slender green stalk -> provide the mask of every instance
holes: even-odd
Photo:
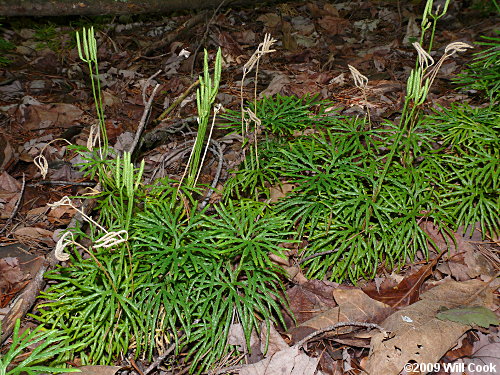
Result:
[[[422,16],[420,45],[424,45],[426,31],[430,28],[432,28],[430,38],[429,45],[427,49],[428,52],[432,51],[435,34],[436,29],[437,21],[445,15],[449,6],[450,0],[446,0],[442,10],[440,12],[440,4],[436,10],[433,14],[433,6],[434,0],[427,0]],[[429,16],[433,21],[429,21]]]
[[[204,77],[200,76],[200,86],[197,91],[198,125],[198,130],[194,145],[186,168],[187,178],[186,183],[188,187],[195,187],[199,170],[203,167],[200,164],[200,159],[203,151],[203,147],[208,148],[210,140],[205,140],[206,133],[208,126],[213,103],[218,92],[221,75],[221,65],[222,61],[220,47],[216,55],[213,81],[210,75],[208,61],[208,53],[205,49],[204,60]]]
[[[83,28],[82,35],[82,40],[80,40],[80,35],[77,31],[76,34],[77,46],[80,59],[88,64],[89,73],[91,80],[92,90],[97,114],[99,122],[99,126],[103,143],[102,155],[106,156],[108,148],[108,141],[103,107],[98,67],[97,48],[97,40],[96,42],[93,26],[89,29]]]

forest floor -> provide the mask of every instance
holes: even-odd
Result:
[[[81,157],[68,144],[87,146],[92,125],[98,122],[87,65],[79,59],[74,32],[93,25],[95,30],[100,80],[108,140],[117,153],[130,148],[142,120],[146,126],[133,157],[145,162],[143,180],[146,185],[165,177],[175,180],[182,179],[189,153],[175,154],[196,136],[196,81],[203,72],[203,49],[207,50],[211,67],[218,47],[222,50],[222,78],[215,101],[227,109],[240,110],[240,86],[245,100],[252,101],[256,92],[258,97],[316,95],[340,116],[369,117],[372,128],[383,127],[385,121],[398,121],[405,100],[407,79],[415,64],[417,53],[411,43],[420,39],[420,21],[424,5],[416,2],[374,1],[327,2],[315,0],[243,9],[223,8],[217,10],[161,16],[135,16],[53,19],[21,18],[1,19],[0,104],[0,320],[12,331],[16,318],[22,318],[22,329],[37,327],[39,323],[25,313],[36,313],[33,294],[46,286],[35,276],[55,266],[51,257],[61,232],[71,224],[76,212],[73,206],[47,207],[66,196],[82,196],[97,184],[80,170]],[[398,270],[380,265],[373,279],[339,284],[325,278],[309,280],[298,266],[298,255],[305,244],[287,244],[294,253],[283,265],[291,277],[286,282],[286,294],[296,322],[285,313],[287,331],[281,326],[271,332],[269,352],[256,350],[248,354],[242,334],[231,335],[231,345],[240,349],[248,368],[229,355],[211,367],[210,373],[279,374],[358,374],[368,367],[372,374],[458,373],[463,363],[467,374],[492,374],[500,372],[500,340],[494,318],[488,316],[482,325],[475,320],[464,328],[463,321],[430,319],[429,311],[441,306],[451,307],[450,301],[462,301],[459,307],[485,307],[498,315],[498,270],[500,266],[498,238],[482,236],[480,231],[463,235],[463,227],[446,237],[430,224],[421,226],[434,244],[428,256],[422,252]],[[499,23],[494,9],[487,9],[488,2],[465,6],[466,1],[451,2],[447,13],[437,24],[432,56],[437,61],[451,41],[473,44],[485,36],[494,37]],[[481,48],[477,46],[444,61],[424,104],[424,112],[464,102],[475,108],[488,106],[487,100],[471,90],[460,90],[454,80]],[[217,119],[212,138],[220,144],[222,164],[215,151],[208,153],[198,182],[216,187],[208,202],[215,206],[223,197],[225,183],[243,161],[242,139],[218,125],[224,121]],[[146,370],[152,361],[125,353],[110,366],[86,368],[87,373],[176,374],[188,372],[189,362],[156,363],[156,367]],[[243,68],[268,33],[277,41],[259,61],[257,82],[253,71],[242,84]],[[355,85],[348,64],[369,78],[364,91]],[[271,203],[285,196],[286,180],[281,187],[271,189]],[[2,335],[0,358],[12,344],[12,337]],[[340,322],[365,323],[367,327],[331,327]],[[44,172],[35,164],[41,152],[48,161]],[[319,335],[300,348],[296,344],[313,332]],[[75,367],[85,362],[75,358],[65,363]],[[152,97],[148,122],[142,119]],[[162,353],[157,347],[153,359]],[[257,335],[253,344],[259,346]]]

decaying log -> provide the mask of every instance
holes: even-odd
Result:
[[[0,16],[59,16],[82,15],[90,16],[105,15],[142,14],[146,13],[159,14],[182,10],[210,8],[215,8],[220,4],[221,0],[0,0]],[[224,6],[243,5],[250,5],[265,1],[259,0],[234,0],[225,2]]]

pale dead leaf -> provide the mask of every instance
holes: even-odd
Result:
[[[316,35],[312,36],[306,36],[298,34],[294,36],[294,37],[299,47],[310,48],[318,44],[319,39]]]
[[[237,41],[243,45],[251,45],[255,44],[256,38],[256,34],[251,29],[247,29],[241,31],[233,32],[233,36],[235,37]]]
[[[288,183],[284,183],[279,185],[270,187],[270,202],[276,202],[280,199],[284,197],[290,192],[294,189],[295,185],[293,184]]]
[[[31,209],[30,210],[26,212],[26,216],[29,217],[43,215],[49,210],[49,207],[45,206],[40,206],[42,207],[38,207]]]
[[[291,19],[291,23],[293,27],[297,32],[296,36],[300,36],[302,37],[309,36],[315,31],[315,27],[313,22],[311,22],[311,19],[306,17],[300,16],[296,16]]]
[[[497,271],[495,267],[494,261],[491,261],[484,255],[479,251],[467,251],[464,255],[464,262],[467,267],[467,273],[470,278],[475,278],[481,276],[491,277],[495,275]],[[490,259],[496,255],[492,252]]]
[[[452,276],[452,278],[458,281],[464,281],[472,279],[469,275],[467,266],[459,262],[455,257],[453,261],[448,261],[439,265],[438,265],[437,269],[444,274]]]
[[[353,367],[351,365],[351,360],[352,360],[351,356],[348,351],[348,349],[346,346],[342,351],[342,356],[343,368],[344,372],[349,372],[347,371],[353,370]]]
[[[416,17],[414,14],[411,14],[409,18],[409,19],[405,35],[403,39],[403,43],[406,45],[410,45],[412,41],[417,40],[420,34],[421,29],[419,24],[417,24]]]
[[[459,306],[467,302],[471,305],[488,305],[493,298],[491,291],[485,290],[471,301],[467,300],[485,285],[481,282],[473,279],[465,282],[449,281],[439,285],[421,295],[421,300],[396,312],[387,318],[381,325],[385,330],[392,332],[389,337],[382,333],[378,333],[372,338],[370,354],[365,368],[368,373],[374,374],[395,375],[399,374],[405,364],[411,361],[418,363],[436,363],[448,350],[454,346],[462,335],[472,327],[449,321],[441,321],[435,317],[441,307],[452,308]]]
[[[90,365],[86,366],[82,366],[77,368],[82,372],[78,373],[64,373],[61,375],[71,375],[75,374],[92,375],[115,375],[118,371],[122,369],[122,367],[116,366],[94,365]]]
[[[319,358],[312,358],[308,356],[296,347],[294,346],[278,352],[272,356],[268,357],[257,363],[245,366],[239,372],[240,375],[320,375],[323,373],[316,370],[319,362]]]
[[[108,90],[104,90],[103,93],[103,103],[104,107],[114,107],[119,105],[123,102],[122,101],[119,97],[114,95]]]
[[[342,86],[346,84],[346,77],[345,73],[342,73],[332,78],[330,82],[337,85]]]
[[[134,141],[134,134],[131,132],[126,131],[119,135],[115,144],[113,147],[115,151],[119,152],[123,151],[128,150],[133,143]]]
[[[366,39],[366,37],[376,29],[381,20],[379,19],[362,19],[364,20],[354,21],[353,26],[359,29],[360,29],[360,34],[362,38],[362,39]]]
[[[438,77],[443,78],[448,78],[452,76],[454,72],[458,70],[459,68],[458,64],[455,61],[451,60],[441,66],[439,72]]]
[[[49,168],[49,179],[51,180],[74,181],[78,180],[78,179],[83,177],[84,173],[81,172],[72,168],[72,166],[68,164],[63,164],[60,168],[56,169]]]
[[[24,91],[23,90],[23,86],[19,80],[16,80],[12,82],[12,83],[0,86],[0,92],[2,95],[2,99],[6,101],[10,101],[19,97],[23,95]]]
[[[268,357],[273,355],[282,350],[285,350],[289,348],[289,346],[277,331],[272,323],[270,325],[270,333],[269,338],[268,349],[266,353],[265,350],[265,346],[267,338],[267,326],[263,321],[262,325],[261,336],[261,352],[263,353],[265,352],[265,356]]]
[[[498,334],[492,333],[488,335],[478,332],[479,340],[474,343],[473,348],[473,353],[472,358],[465,358],[464,361],[466,365],[466,368],[475,369],[483,368],[487,370],[483,371],[475,371],[473,375],[490,375],[500,371],[500,338]],[[488,369],[487,365],[496,367],[494,371],[491,367]]]
[[[177,55],[176,53],[172,53],[172,55],[166,60],[164,69],[166,77],[169,78],[177,74],[178,74],[178,70],[180,66],[184,61],[185,57]]]
[[[250,348],[248,346],[242,325],[239,323],[235,323],[230,326],[230,329],[228,335],[228,344],[236,346],[240,352],[248,353],[248,356],[246,357],[247,363],[256,363],[264,358],[261,349],[264,345],[254,329],[252,331],[250,335]]]
[[[485,275],[489,277],[493,276],[496,272],[496,268],[495,261],[489,261],[476,247],[474,243],[481,240],[481,236],[479,230],[474,230],[471,237],[470,229],[462,235],[465,228],[461,227],[454,233],[452,238],[450,235],[443,236],[434,225],[430,222],[422,222],[420,225],[425,232],[429,235],[436,245],[436,252],[449,250],[444,255],[444,259],[448,259],[447,262],[440,264],[437,268],[439,271],[456,279],[462,281]]]
[[[267,88],[260,93],[259,96],[261,98],[265,96],[270,97],[278,93],[282,93],[283,87],[291,82],[288,76],[280,73],[276,73]]]
[[[229,330],[228,337],[228,344],[231,345],[237,346],[240,352],[246,352],[245,348],[247,347],[246,340],[243,329],[242,325],[240,323],[236,323],[231,325]],[[259,340],[255,332],[252,332],[250,339],[250,347],[254,347]]]

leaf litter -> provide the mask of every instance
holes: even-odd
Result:
[[[372,374],[399,374],[406,362],[433,363],[443,358],[453,358],[458,363],[499,363],[499,343],[495,317],[487,312],[498,310],[498,304],[490,290],[498,288],[498,238],[490,243],[465,236],[459,231],[446,238],[424,221],[422,226],[435,244],[435,258],[428,261],[422,256],[401,272],[397,281],[381,269],[376,280],[357,287],[345,287],[317,280],[306,281],[298,268],[297,284],[287,291],[298,326],[280,334],[271,326],[269,351],[263,355],[265,338],[253,338],[255,346],[259,343],[261,356],[250,357],[254,363],[237,369],[242,374],[300,374],[361,372],[365,370]],[[313,1],[305,3],[291,3],[279,8],[262,7],[257,10],[231,10],[217,16],[217,25],[210,25],[209,32],[224,52],[228,83],[242,79],[236,72],[248,58],[263,32],[280,35],[278,55],[263,62],[261,72],[265,78],[259,89],[260,96],[320,94],[321,98],[331,98],[341,113],[364,116],[366,105],[374,121],[393,116],[401,108],[405,78],[413,60],[408,44],[419,36],[418,9],[412,4],[403,4],[401,9],[390,3],[376,2],[347,2],[334,4]],[[55,142],[44,150],[49,163],[48,185],[36,185],[41,176],[30,162],[49,142],[61,137],[76,144],[87,143],[94,112],[80,64],[61,64],[60,56],[76,62],[75,50],[69,47],[68,27],[57,27],[63,49],[39,48],[40,42],[30,28],[7,30],[5,37],[16,42],[18,47],[12,58],[20,65],[0,72],[0,111],[2,122],[0,158],[0,209],[2,221],[8,219],[20,199],[24,198],[19,217],[0,238],[3,244],[21,241],[36,247],[33,251],[42,253],[52,246],[56,231],[64,228],[76,212],[66,206],[46,211],[43,204],[85,190],[74,157],[64,142]],[[131,25],[110,24],[106,27],[112,38],[100,37],[100,55],[109,140],[121,151],[128,145],[142,114],[140,91],[146,78],[161,65],[165,72],[165,79],[158,79],[161,85],[156,112],[160,112],[191,86],[191,67],[199,67],[196,56],[182,53],[194,49],[199,25],[178,40],[171,42],[164,51],[154,49],[145,35],[164,35],[186,20],[185,16],[169,17],[169,27],[165,29],[163,20],[152,20]],[[6,305],[25,285],[29,276],[21,271],[18,258],[0,258],[0,301]],[[442,66],[438,88],[431,94],[430,107],[472,100],[469,96],[450,91],[446,82],[463,67],[464,57]],[[173,135],[167,144],[151,148],[145,157],[151,173],[160,167],[164,175],[177,176],[182,172],[181,164],[166,166],[162,155],[176,149],[182,141]],[[472,28],[469,20],[456,18],[453,30],[443,30],[442,40],[464,40],[470,42],[495,26],[487,23],[479,30]],[[352,326],[338,328],[309,343],[305,351],[293,344],[309,334],[342,322],[359,322],[379,324],[385,332]],[[372,77],[366,90],[367,102],[345,77],[347,64],[354,65]],[[231,141],[223,144],[225,158],[222,181],[241,159],[233,155],[237,149]],[[195,97],[189,94],[171,119],[193,116]],[[238,92],[229,84],[221,89],[227,105],[238,106]],[[21,198],[19,177],[24,172],[33,185]],[[272,189],[272,199],[277,200],[293,187],[286,184]],[[206,167],[201,180],[211,181],[216,167]],[[118,367],[104,368],[98,373],[116,373]],[[250,78],[245,84],[245,96],[250,97]],[[158,127],[167,127],[172,120],[155,122]],[[245,338],[235,332],[234,345]],[[481,290],[485,282],[490,282],[490,289]],[[294,270],[291,260],[285,268]],[[457,355],[466,348],[466,356]],[[62,185],[49,183],[62,180]]]

